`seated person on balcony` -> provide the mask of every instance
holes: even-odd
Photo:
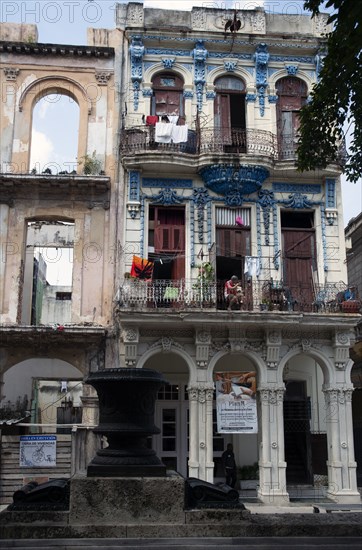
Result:
[[[232,306],[236,305],[240,307],[242,303],[242,299],[243,293],[242,288],[237,276],[233,275],[230,280],[225,283],[224,289],[224,293],[225,299],[228,305],[228,310],[232,310]]]
[[[355,300],[357,299],[356,292],[356,287],[354,286],[352,286],[347,288],[344,293],[344,300],[347,301],[351,300]]]

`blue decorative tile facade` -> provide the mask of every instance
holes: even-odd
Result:
[[[268,63],[269,59],[268,46],[264,43],[262,43],[257,46],[255,56],[256,78],[256,85],[259,101],[260,115],[264,117],[265,109],[265,94],[267,86]]]

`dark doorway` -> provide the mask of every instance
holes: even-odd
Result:
[[[306,381],[285,381],[286,388],[283,411],[284,419],[285,459],[287,463],[286,476],[287,483],[292,484],[313,484],[311,444],[310,427],[310,401],[306,394]]]

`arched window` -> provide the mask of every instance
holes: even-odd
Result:
[[[276,89],[278,97],[277,108],[277,129],[279,144],[280,157],[283,159],[294,158],[298,140],[299,120],[299,112],[302,106],[306,103],[308,91],[306,83],[298,78],[292,76],[282,78],[276,82]]]
[[[184,108],[183,87],[184,83],[182,78],[173,73],[167,72],[156,74],[152,80],[153,96],[151,106],[151,115],[161,117],[176,116],[180,117],[179,123],[184,121]]]
[[[245,116],[245,83],[240,78],[225,75],[216,79],[214,84],[216,93],[214,108],[215,129],[217,129],[218,133],[226,152],[244,152],[246,149],[246,144],[245,131],[246,127]]]
[[[66,172],[70,173],[77,170],[78,139],[80,116],[78,104],[71,96],[59,93],[48,93],[37,102],[33,110],[32,117],[31,151],[30,160],[30,170],[39,173],[50,172],[55,175],[61,172]]]

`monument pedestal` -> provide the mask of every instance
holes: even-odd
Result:
[[[185,480],[177,473],[163,477],[115,477],[111,478],[105,477],[74,477],[71,482],[70,497],[70,516],[72,525],[103,525],[136,524],[185,524],[184,504],[185,496]]]

